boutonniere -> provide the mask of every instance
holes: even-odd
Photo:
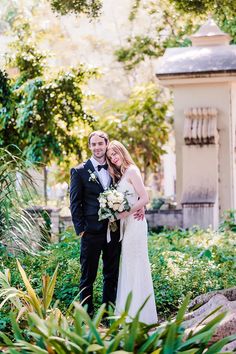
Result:
[[[90,175],[89,180],[89,181],[94,182],[99,184],[99,182],[97,178],[96,174],[89,169],[88,171]]]

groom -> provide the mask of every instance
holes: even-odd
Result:
[[[81,245],[80,258],[81,268],[80,291],[80,299],[83,303],[88,305],[88,313],[93,317],[93,285],[95,281],[97,273],[100,255],[102,254],[103,266],[103,304],[115,303],[118,277],[119,263],[121,244],[119,241],[120,234],[119,229],[115,232],[111,232],[111,241],[107,243],[107,234],[108,220],[98,221],[98,215],[99,205],[98,198],[100,193],[110,186],[111,182],[111,178],[108,172],[105,156],[108,142],[108,138],[107,134],[101,131],[93,131],[88,138],[88,144],[93,156],[85,162],[76,167],[71,169],[70,194],[70,206],[74,227],[77,235],[81,236]]]

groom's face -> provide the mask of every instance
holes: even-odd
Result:
[[[107,146],[107,144],[104,138],[97,136],[99,135],[95,135],[93,136],[92,136],[89,143],[89,147],[91,151],[94,158],[96,158],[100,159],[104,157],[105,157]]]

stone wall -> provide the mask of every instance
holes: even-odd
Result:
[[[160,227],[166,227],[171,229],[178,228],[182,228],[183,220],[182,210],[178,209],[180,210],[148,210],[145,215],[147,220],[149,229],[156,229]],[[62,216],[64,217],[60,217],[60,229],[63,230],[67,229],[68,227],[72,227],[72,221],[70,216]]]
[[[166,227],[171,229],[178,228],[182,228],[183,224],[183,213],[181,209],[171,209],[167,210],[148,210],[145,215],[148,223],[149,230],[156,229],[162,227]],[[60,216],[60,208],[35,208],[30,210],[28,209],[26,210],[36,217],[39,221],[39,223],[42,223],[42,217],[40,213],[43,211],[47,212],[51,220],[51,228],[52,240],[53,242],[58,240],[57,236],[58,236],[59,232],[62,232],[73,226],[71,216]]]
[[[178,228],[182,228],[183,222],[183,217],[182,210],[180,209],[172,209],[168,210],[148,210],[146,213],[146,217],[148,224],[149,229],[155,229],[159,227],[166,227],[171,229]]]

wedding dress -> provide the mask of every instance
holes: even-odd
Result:
[[[132,291],[132,300],[129,312],[130,321],[134,317],[147,298],[150,296],[140,314],[139,320],[147,324],[152,324],[157,322],[157,315],[155,303],[154,292],[148,255],[147,234],[147,223],[145,218],[142,220],[136,220],[132,214],[126,218],[121,220],[122,247],[119,274],[115,312],[118,316],[124,309],[128,294]],[[127,170],[119,182],[117,188],[119,192],[127,193],[127,198],[130,206],[134,205],[138,200],[138,196],[133,186],[126,178]]]

